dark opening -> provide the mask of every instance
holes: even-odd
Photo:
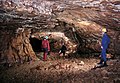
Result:
[[[36,38],[30,38],[30,43],[35,53],[36,52],[41,52],[41,50],[42,40],[40,40]]]

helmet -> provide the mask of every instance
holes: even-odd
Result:
[[[102,30],[103,32],[107,32],[106,28],[103,28]]]
[[[45,39],[48,39],[48,36],[45,36]]]

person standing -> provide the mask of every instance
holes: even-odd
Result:
[[[98,62],[99,65],[105,67],[103,66],[108,66],[106,61],[107,61],[106,57],[106,53],[108,46],[110,42],[110,38],[108,37],[106,28],[103,28],[102,30],[103,38],[102,36],[101,49],[102,49],[101,54],[101,58],[99,64]]]
[[[48,36],[45,36],[45,37],[42,42],[42,46],[44,54],[43,55],[43,60],[46,61],[47,59],[47,55],[50,50],[50,44],[49,46]]]

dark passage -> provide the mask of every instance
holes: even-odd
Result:
[[[30,44],[31,44],[34,51],[35,52],[40,52],[41,50],[42,40],[41,40],[34,38],[30,38]]]

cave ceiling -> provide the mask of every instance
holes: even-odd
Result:
[[[41,30],[46,30],[51,31],[55,29],[56,28],[54,27],[59,25],[59,21],[63,21],[66,23],[72,24],[76,26],[76,27],[80,27],[84,28],[86,27],[90,27],[89,29],[91,29],[91,27],[94,27],[97,29],[96,27],[103,27],[103,26],[110,29],[117,30],[119,31],[120,29],[120,1],[118,0],[0,0],[0,25],[1,29],[7,29],[26,28],[33,28]]]

